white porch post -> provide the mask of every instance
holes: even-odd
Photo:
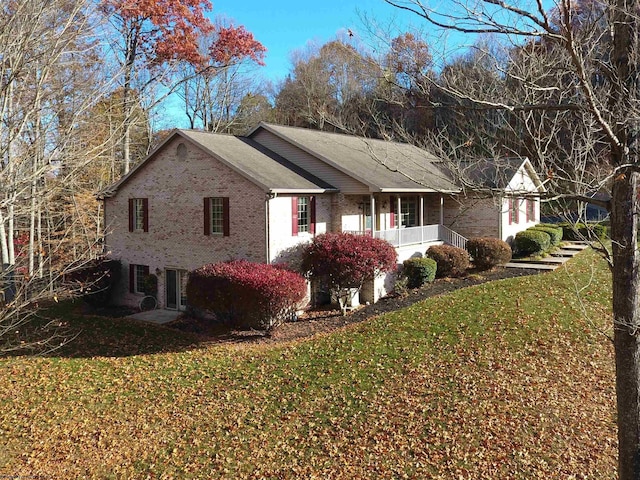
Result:
[[[443,195],[440,195],[440,224],[443,225],[444,225],[444,199]]]
[[[421,243],[424,243],[424,199],[423,194],[419,194],[419,224],[421,232]]]
[[[371,225],[372,237],[375,237],[375,233],[377,225],[376,224],[376,216],[375,212],[376,212],[375,198],[373,194],[371,194],[370,197],[370,207],[371,221]]]

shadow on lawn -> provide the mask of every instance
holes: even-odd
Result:
[[[132,311],[117,312],[112,309],[101,311],[87,311],[82,302],[65,302],[45,308],[13,338],[3,338],[15,345],[23,342],[24,348],[6,352],[0,356],[46,355],[52,357],[82,358],[93,357],[122,357],[160,353],[179,352],[204,348],[213,344],[266,342],[271,343],[303,339],[318,333],[329,332],[349,324],[357,323],[378,315],[400,309],[433,296],[445,294],[455,290],[495,280],[539,273],[529,270],[497,268],[491,271],[453,279],[440,279],[402,297],[390,296],[373,305],[368,305],[346,316],[339,315],[334,311],[315,311],[298,322],[284,324],[267,336],[264,331],[254,330],[239,331],[227,326],[216,326],[187,317],[182,317],[166,325],[157,325],[126,318]],[[25,347],[35,344],[35,348]],[[118,318],[110,315],[123,315]]]
[[[211,343],[211,339],[204,336],[125,318],[101,316],[84,311],[82,301],[60,303],[43,309],[27,323],[11,334],[11,338],[3,338],[8,344],[20,346],[11,350],[5,349],[2,357],[33,355],[42,355],[50,357],[82,358],[103,356],[108,357],[119,357],[170,352],[178,352],[202,348],[207,344]]]

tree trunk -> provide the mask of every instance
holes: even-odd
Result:
[[[619,463],[618,469],[620,480],[636,479],[640,478],[640,315],[638,308],[639,290],[639,262],[637,246],[637,186],[638,174],[629,172],[618,177],[613,186],[611,221],[611,231],[614,259],[613,278],[614,339],[616,362],[616,382],[618,421]]]
[[[640,479],[640,315],[638,307],[640,280],[637,231],[638,227],[638,174],[631,169],[622,169],[613,180],[611,205],[611,233],[613,256],[613,286],[614,340],[616,363],[616,377],[618,440],[619,444],[618,475],[620,480]],[[635,11],[637,0],[617,0],[613,16],[613,45],[612,58],[617,79],[611,92],[610,107],[618,119],[616,131],[617,142],[612,142],[611,160],[612,166],[617,167],[629,164],[638,164],[638,121],[628,116],[634,107],[633,100],[637,98],[638,82],[637,31],[638,23]]]
[[[129,100],[130,78],[129,74],[125,74],[125,85],[123,91],[123,134],[122,141],[123,163],[123,174],[127,174],[130,170],[130,141],[131,119],[130,104]]]

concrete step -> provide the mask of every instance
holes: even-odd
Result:
[[[572,250],[563,249],[552,252],[548,254],[555,257],[564,257],[571,258],[579,253],[580,253],[581,250]]]
[[[562,248],[564,249],[571,250],[576,250],[581,251],[585,249],[589,248],[589,245],[582,243],[578,243],[576,242],[566,243],[566,241]]]
[[[529,262],[525,262],[514,261],[503,265],[508,268],[516,268],[538,270],[555,270],[561,264],[549,264]]]
[[[560,257],[548,256],[549,257],[539,258],[541,259],[531,260],[530,262],[535,263],[541,263],[558,264],[562,264],[568,261],[571,257],[567,257],[561,256]],[[516,260],[519,262],[523,262],[523,260]],[[527,259],[526,263],[527,262],[529,262]]]

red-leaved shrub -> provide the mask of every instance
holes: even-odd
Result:
[[[462,275],[470,265],[468,252],[461,248],[450,245],[436,245],[430,247],[426,252],[425,256],[434,260],[437,264],[436,277],[440,278],[447,277],[454,277]]]
[[[316,236],[306,248],[303,255],[302,268],[311,276],[327,278],[330,288],[337,294],[344,312],[346,305],[344,301],[348,291],[352,289],[360,289],[365,280],[373,278],[377,273],[390,271],[395,269],[397,265],[397,254],[393,246],[386,241],[368,236],[343,233],[328,233]]]
[[[198,309],[214,313],[219,320],[239,327],[270,329],[294,317],[306,296],[307,290],[305,279],[297,273],[271,265],[250,262],[243,260],[206,265],[190,273],[187,285],[187,296],[189,305]]]

